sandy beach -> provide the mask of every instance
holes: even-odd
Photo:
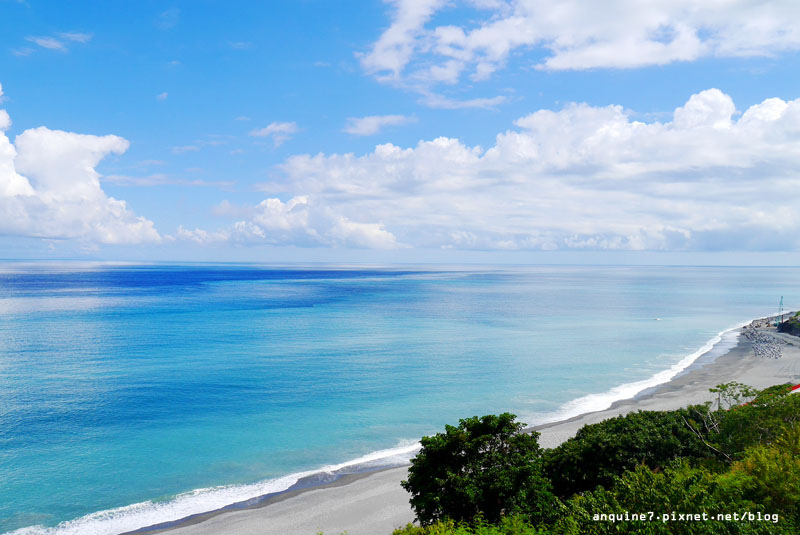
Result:
[[[414,516],[408,504],[408,496],[399,484],[406,474],[406,468],[401,467],[344,477],[326,485],[283,493],[262,501],[257,507],[227,512],[212,512],[196,516],[157,530],[140,530],[136,533],[167,532],[171,535],[211,535],[223,533],[237,535],[315,535],[321,531],[328,535],[337,535],[346,531],[348,535],[389,535],[394,528],[413,521]],[[631,399],[617,401],[609,409],[585,414],[563,421],[536,427],[541,434],[540,441],[543,447],[554,447],[575,434],[581,426],[637,410],[669,410],[713,399],[708,389],[720,383],[736,381],[758,388],[764,388],[775,384],[800,382],[800,338],[778,333],[763,320],[755,324],[762,338],[754,340],[740,334],[736,347],[709,363],[695,364],[668,382],[643,392]],[[773,358],[776,346],[780,350],[781,358]]]

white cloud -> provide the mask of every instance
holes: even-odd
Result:
[[[268,137],[272,139],[275,146],[279,146],[293,136],[298,130],[297,124],[294,122],[273,122],[264,128],[252,130],[248,135],[255,137]]]
[[[68,48],[64,41],[84,44],[88,42],[92,39],[93,35],[88,33],[68,32],[62,32],[57,34],[59,38],[48,36],[29,36],[24,39],[40,47],[49,50],[53,50],[61,52],[67,52]],[[33,53],[35,50],[29,47],[24,47],[12,50],[13,54],[19,56],[27,56]]]
[[[359,118],[348,118],[347,123],[343,131],[350,134],[355,135],[364,136],[377,134],[383,127],[405,125],[416,121],[416,118],[399,115],[383,115],[381,116],[367,116]]]
[[[170,238],[181,240],[190,241],[203,245],[215,243],[224,242],[229,239],[229,233],[223,232],[215,232],[211,233],[201,229],[187,229],[180,224],[175,235]]]
[[[75,32],[64,32],[58,34],[61,38],[72,41],[82,43],[87,43],[92,39],[93,35],[91,34]]]
[[[95,167],[107,154],[124,152],[128,147],[128,141],[116,136],[93,136],[53,130],[43,127],[25,130],[12,144],[4,132],[11,124],[5,109],[0,111],[0,214],[0,234],[61,239],[78,239],[87,242],[114,243],[133,243],[160,240],[151,221],[133,214],[127,207],[125,202],[107,196],[102,190]]]
[[[361,58],[362,67],[380,80],[430,86],[437,83],[455,83],[467,72],[473,80],[483,80],[502,67],[512,53],[534,50],[538,68],[548,70],[575,70],[597,68],[632,68],[712,57],[767,56],[800,49],[800,4],[792,0],[775,0],[768,2],[733,0],[699,3],[695,0],[656,0],[645,2],[614,0],[599,2],[588,0],[522,0],[469,2],[477,10],[466,24],[428,24],[439,11],[444,18],[451,3],[435,0],[391,0],[395,8],[391,25]]]
[[[167,92],[163,92],[157,95],[156,96],[156,100],[160,101],[164,101],[168,98],[168,94]]]
[[[38,37],[30,36],[25,39],[43,48],[65,52],[67,49],[64,43],[52,37]]]
[[[478,108],[489,109],[494,108],[506,102],[507,98],[503,96],[498,96],[487,98],[477,98],[460,100],[450,98],[437,94],[422,90],[423,96],[420,102],[431,108],[444,109],[459,109]]]
[[[351,242],[358,233],[346,223],[358,220],[362,233],[357,241],[363,246],[381,244],[478,249],[643,249],[656,250],[771,249],[798,250],[800,244],[800,100],[769,99],[744,111],[737,119],[731,98],[715,88],[694,95],[665,122],[644,123],[632,120],[620,106],[596,107],[573,103],[558,111],[541,110],[515,121],[516,128],[500,133],[489,150],[465,145],[457,139],[439,138],[407,149],[384,143],[367,155],[340,154],[291,156],[281,167],[287,179],[282,188],[296,193],[292,201],[266,200],[239,224],[238,239],[273,240],[277,243],[346,243],[337,232],[347,232]]]
[[[381,223],[365,223],[354,221],[327,208],[315,206],[307,197],[297,196],[284,202],[277,198],[268,198],[256,205],[240,207],[224,201],[214,210],[215,214],[225,216],[246,217],[235,222],[230,228],[211,232],[200,229],[188,230],[180,227],[176,238],[202,243],[227,242],[241,244],[258,244],[341,247],[377,249],[392,249],[400,246],[394,235],[386,230]]]
[[[423,45],[419,42],[423,34],[424,26],[435,12],[446,4],[446,0],[386,0],[395,7],[394,16],[391,26],[384,31],[369,53],[362,55],[361,60],[362,65],[370,72],[378,74],[383,79],[392,78],[397,79],[416,50]]]

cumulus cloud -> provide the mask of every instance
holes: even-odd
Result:
[[[347,123],[343,131],[353,135],[365,136],[377,134],[384,126],[394,126],[405,125],[416,121],[416,118],[399,115],[383,115],[381,116],[367,116],[359,118],[348,118]]]
[[[597,68],[632,68],[712,57],[766,56],[800,49],[800,4],[792,0],[700,2],[693,0],[656,0],[648,2],[617,0],[598,2],[587,0],[543,0],[467,1],[476,11],[466,24],[446,24],[441,22],[451,4],[440,0],[387,0],[394,8],[391,24],[360,59],[364,69],[383,81],[422,81],[450,84],[457,82],[466,72],[472,80],[483,80],[502,67],[513,52],[535,51],[536,67],[545,70],[575,70]],[[432,19],[440,23],[430,26]]]
[[[279,146],[293,136],[298,130],[297,124],[294,122],[273,122],[264,128],[252,130],[248,135],[255,137],[267,137],[272,139],[275,147]]]
[[[0,110],[0,214],[0,234],[63,239],[73,238],[91,242],[110,243],[131,243],[159,241],[160,237],[152,222],[131,212],[125,202],[108,196],[102,190],[95,167],[108,154],[124,152],[128,147],[128,141],[114,135],[102,136],[82,135],[40,127],[26,130],[16,137],[13,145],[4,132],[11,124],[6,110]]]
[[[800,114],[800,100],[767,99],[737,115],[732,98],[715,88],[694,95],[665,122],[646,123],[632,120],[621,106],[595,107],[575,102],[559,110],[540,110],[517,120],[513,128],[497,135],[493,147],[469,147],[457,139],[439,138],[406,148],[384,143],[368,154],[297,155],[279,166],[287,178],[282,190],[296,192],[289,202],[269,198],[254,208],[230,235],[242,240],[273,240],[277,243],[349,243],[480,249],[772,250],[796,250],[800,245]]]
[[[381,223],[372,223],[357,222],[326,207],[315,206],[306,196],[296,196],[284,202],[277,198],[268,198],[256,205],[240,207],[223,201],[215,210],[216,215],[230,215],[244,218],[235,222],[230,228],[211,232],[201,229],[189,230],[181,227],[175,237],[203,244],[221,242],[244,244],[255,244],[317,246],[383,249],[392,249],[399,246],[394,235],[386,230]]]

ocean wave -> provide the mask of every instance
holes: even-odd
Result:
[[[738,330],[763,316],[739,323],[718,333],[697,350],[687,355],[668,369],[659,372],[646,379],[616,386],[605,392],[585,395],[567,402],[556,411],[547,414],[535,416],[530,419],[536,425],[556,422],[572,418],[583,414],[605,410],[611,407],[614,402],[632,398],[648,389],[668,382],[684,371],[704,356],[717,357],[736,345],[739,335]]]
[[[233,485],[197,489],[177,495],[164,502],[148,501],[93,513],[50,527],[38,525],[21,528],[11,532],[6,535],[114,535],[160,524],[174,522],[193,515],[213,511],[288,490],[303,479],[312,477],[321,482],[332,480],[341,475],[407,464],[420,447],[419,441],[403,440],[396,447],[375,451],[355,459],[340,463],[251,484]]]

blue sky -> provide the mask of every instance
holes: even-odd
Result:
[[[0,257],[300,261],[629,261],[642,257],[706,263],[797,262],[800,243],[800,100],[800,7],[789,1],[654,2],[553,0],[396,0],[384,2],[56,2],[0,0],[0,234]]]

